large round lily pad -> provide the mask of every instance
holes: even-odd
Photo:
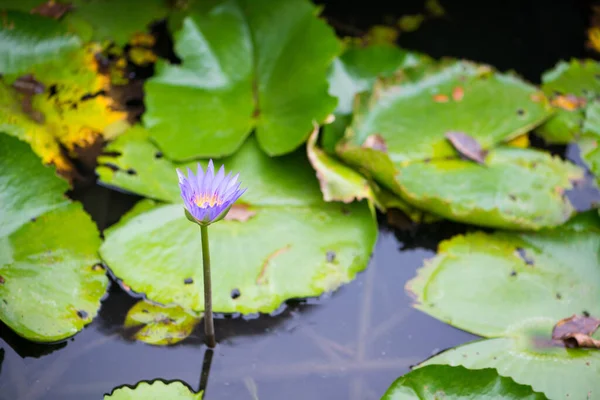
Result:
[[[396,380],[386,392],[381,400],[406,400],[419,399],[426,400],[449,399],[463,399],[486,398],[514,400],[518,399],[539,400],[547,399],[543,394],[534,392],[531,387],[515,383],[512,379],[500,376],[494,369],[469,370],[463,367],[452,367],[444,365],[431,365],[414,370]]]
[[[302,151],[282,158],[271,158],[263,154],[255,140],[250,138],[234,156],[223,160],[228,170],[239,171],[243,185],[249,188],[225,220],[212,225],[209,229],[213,278],[213,306],[215,311],[249,313],[274,311],[287,299],[317,296],[353,279],[366,266],[376,238],[377,230],[372,211],[366,202],[348,204],[324,202],[314,173]],[[144,201],[120,222],[106,232],[101,254],[114,273],[135,291],[144,293],[152,300],[162,304],[174,303],[197,312],[203,309],[200,231],[185,218],[177,187],[175,167],[163,158],[155,159],[156,148],[150,149],[139,137],[142,133],[138,131],[138,137],[122,136],[108,149],[122,153],[112,159],[110,167],[99,167],[99,174],[104,182],[151,196],[156,190],[157,196],[174,203],[151,207]],[[128,173],[121,165],[134,169],[134,174]],[[101,162],[107,162],[112,157],[104,157]],[[156,179],[163,176],[165,180],[159,183]]]
[[[203,396],[201,392],[195,393],[186,385],[178,381],[168,383],[158,380],[150,382],[140,382],[134,387],[125,386],[114,389],[112,393],[104,396],[104,400],[162,400],[166,399],[173,400],[201,400]]]
[[[480,232],[457,236],[441,244],[437,256],[426,263],[415,278],[407,283],[407,288],[415,297],[415,307],[451,325],[493,339],[472,343],[441,354],[424,364],[439,364],[462,365],[468,368],[497,368],[501,375],[512,377],[516,382],[529,385],[553,399],[572,398],[587,398],[588,393],[600,393],[596,377],[600,370],[600,353],[594,349],[567,349],[562,341],[551,340],[552,329],[560,320],[575,315],[600,316],[600,266],[597,261],[600,248],[600,222],[596,211],[575,217],[564,226],[535,233],[502,233],[486,234]]]
[[[3,227],[0,237],[0,319],[17,333],[30,340],[48,342],[59,340],[73,335],[91,321],[96,314],[108,284],[108,280],[97,253],[101,241],[95,225],[79,204],[71,204],[61,197],[66,185],[54,175],[54,171],[34,161],[35,157],[27,144],[4,134],[0,134],[0,180],[4,194],[20,193],[14,197],[21,203],[1,202],[0,212],[3,221],[8,221],[8,225]],[[37,199],[30,191],[32,183],[39,190]]]
[[[200,2],[182,22],[181,29],[175,33],[175,51],[182,60],[182,65],[157,64],[157,74],[146,83],[146,90],[144,122],[161,149],[172,159],[182,160],[198,157],[217,157],[230,154],[240,147],[253,128],[262,149],[271,155],[285,154],[295,149],[306,140],[313,127],[313,121],[322,122],[335,108],[336,100],[328,95],[327,70],[340,47],[331,28],[316,17],[317,9],[306,0],[285,0],[274,2],[267,0],[236,0],[226,1]]]
[[[501,147],[490,152],[484,165],[462,159],[446,160],[435,160],[425,163],[413,163],[399,169],[396,177],[404,197],[412,204],[452,220],[493,227],[508,229],[538,229],[549,226],[559,225],[569,219],[575,211],[565,192],[573,187],[573,183],[583,179],[583,169],[538,150]]]

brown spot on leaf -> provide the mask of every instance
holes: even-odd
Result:
[[[245,222],[255,215],[256,215],[256,211],[249,209],[249,206],[242,204],[234,204],[231,208],[228,213],[223,220],[236,221]]]
[[[437,94],[433,96],[433,101],[439,103],[447,103],[449,100],[448,96],[443,94]]]
[[[383,152],[387,152],[387,145],[384,138],[380,135],[378,134],[374,134],[369,136],[368,136],[362,146],[364,148],[368,148]]]
[[[457,151],[463,156],[468,159],[476,162],[480,164],[484,164],[487,151],[482,149],[477,140],[463,132],[447,132],[445,136]]]
[[[5,282],[4,276],[3,278],[0,274],[0,284],[4,284]]]
[[[460,101],[463,99],[464,95],[464,89],[460,86],[458,86],[454,88],[452,93],[452,97],[454,101]]]
[[[552,338],[555,340],[559,340],[563,341],[566,347],[600,348],[600,340],[593,339],[591,336],[598,328],[600,325],[600,320],[590,316],[584,316],[574,315],[559,321],[554,327],[552,333]]]
[[[265,284],[267,281],[266,273],[269,266],[274,259],[278,256],[287,252],[291,247],[290,243],[289,244],[275,251],[269,255],[263,263],[262,267],[257,278],[256,283],[259,285]]]
[[[537,92],[530,95],[530,98],[533,102],[537,103],[541,102],[544,98],[545,97],[543,93],[541,92]]]
[[[60,19],[64,14],[72,9],[72,3],[58,3],[53,0],[48,0],[48,1],[39,5],[30,11],[32,14],[36,14],[47,17],[55,19]]]

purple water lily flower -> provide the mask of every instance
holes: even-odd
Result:
[[[234,203],[247,189],[240,189],[240,183],[237,182],[239,175],[237,173],[232,179],[231,172],[226,176],[223,165],[215,176],[213,161],[210,160],[205,173],[199,163],[197,167],[197,176],[188,167],[187,171],[188,175],[187,178],[178,168],[177,171],[181,193],[184,203],[186,215],[192,221],[205,226],[224,218]]]

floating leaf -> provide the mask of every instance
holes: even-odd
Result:
[[[54,175],[52,170],[41,165],[27,144],[4,134],[0,134],[0,180],[4,197],[14,194],[14,198],[1,202],[0,214],[3,222],[8,220],[8,225],[3,225],[0,238],[0,319],[17,333],[30,340],[46,342],[52,342],[71,336],[80,330],[94,318],[109,282],[97,254],[100,243],[99,234],[95,225],[79,204],[71,204],[61,197],[66,185],[62,180]]]
[[[296,149],[306,140],[313,127],[313,121],[322,122],[335,109],[335,99],[328,95],[326,77],[328,67],[339,50],[339,45],[331,28],[315,16],[317,9],[306,0],[286,0],[275,2],[268,0],[238,0],[202,3],[183,20],[182,27],[175,35],[175,51],[183,61],[181,65],[170,65],[165,62],[157,62],[157,74],[146,83],[146,111],[144,121],[154,139],[169,158],[183,160],[195,157],[221,156],[230,154],[240,147],[254,127],[261,148],[270,155],[281,155]]]
[[[534,392],[530,386],[520,385],[509,378],[498,375],[497,371],[493,369],[470,370],[463,367],[452,367],[444,365],[431,365],[414,370],[396,380],[386,392],[381,400],[396,400],[429,399],[434,400],[443,398],[449,400],[471,398],[516,399],[544,400],[547,398],[543,394]]]
[[[580,136],[582,126],[584,122],[586,106],[590,100],[600,95],[600,64],[592,60],[573,60],[569,62],[561,61],[551,70],[542,75],[542,89],[551,99],[558,112],[550,119],[536,130],[548,143],[567,143]]]
[[[32,66],[62,60],[73,51],[80,47],[80,39],[66,30],[59,22],[40,16],[17,11],[4,11],[0,9],[0,74],[21,74],[29,71]]]
[[[167,383],[157,380],[150,382],[140,382],[133,388],[128,386],[124,386],[114,389],[112,393],[104,396],[104,400],[161,400],[165,399],[174,400],[202,400],[202,392],[195,393],[186,385],[178,381]]]
[[[32,95],[31,102],[32,111],[40,114],[37,122],[23,108],[16,90],[10,88],[0,82],[0,131],[13,135],[29,142],[34,150],[45,163],[54,163],[60,171],[68,171],[71,167],[67,157],[61,152],[60,144],[70,151],[89,146],[102,135],[108,139],[121,132],[126,125],[126,113],[113,110],[113,102],[103,93],[109,88],[109,78],[98,74],[94,56],[98,50],[97,46],[90,45],[71,54],[68,62],[55,62],[33,66],[26,71],[45,87],[44,93]],[[19,77],[13,75],[4,77],[7,82],[15,81]]]
[[[426,163],[413,163],[399,169],[396,179],[400,184],[404,199],[414,205],[433,213],[453,220],[486,226],[509,229],[530,229],[535,230],[546,227],[559,225],[568,220],[576,211],[564,192],[572,188],[572,182],[583,180],[583,170],[558,158],[537,150],[506,147],[500,147],[491,151],[486,158],[486,165],[479,165],[470,161],[460,160],[436,160]]]
[[[458,328],[493,339],[476,342],[445,352],[427,361],[423,365],[438,364],[461,365],[471,369],[496,368],[501,376],[509,376],[519,383],[528,385],[552,398],[593,398],[598,389],[595,377],[600,371],[600,352],[588,349],[567,349],[559,342],[552,340],[551,332],[555,324],[563,318],[576,314],[600,315],[600,268],[598,264],[598,253],[600,249],[600,222],[597,214],[593,212],[579,215],[561,227],[536,233],[514,233],[500,232],[489,234],[479,232],[457,236],[440,244],[438,255],[418,271],[417,277],[407,283],[407,288],[416,298],[415,307]]]
[[[248,190],[240,201],[253,213],[246,221],[224,220],[210,227],[211,257],[215,271],[213,275],[213,307],[216,312],[272,312],[287,299],[315,296],[334,289],[354,278],[355,274],[366,267],[376,236],[376,223],[366,202],[349,204],[324,203],[314,173],[302,151],[282,158],[270,158],[262,153],[254,139],[250,139],[235,155],[222,161],[228,170],[239,171]],[[118,138],[107,150],[121,153],[114,157],[105,156],[99,162],[112,164],[98,168],[100,179],[107,184],[175,203],[137,211],[107,231],[101,254],[114,273],[135,291],[144,293],[152,300],[162,304],[175,304],[198,312],[203,310],[202,273],[199,257],[201,253],[198,228],[185,219],[177,184],[175,166],[163,158],[155,158],[156,148],[141,139],[143,131],[139,130],[136,137],[126,134]],[[240,296],[230,296],[234,289]],[[131,167],[136,173],[126,173]]]
[[[497,73],[487,66],[464,62],[449,62],[429,67],[417,67],[398,76],[397,81],[381,82],[370,92],[359,96],[352,125],[348,133],[348,142],[360,147],[372,135],[380,135],[387,144],[389,157],[395,164],[418,161],[455,155],[455,150],[446,138],[446,133],[454,131],[463,132],[478,141],[482,148],[488,148],[526,133],[549,117],[551,112],[548,102],[534,87],[511,75]],[[531,95],[539,95],[537,102],[531,99]],[[461,96],[456,95],[456,88],[460,86]],[[436,96],[444,96],[444,101],[436,100]]]
[[[137,328],[132,338],[153,345],[169,345],[177,343],[188,337],[200,320],[194,315],[178,306],[164,306],[153,304],[143,300],[137,303],[128,311],[124,325],[125,328]],[[192,284],[193,280],[190,278],[185,284]]]

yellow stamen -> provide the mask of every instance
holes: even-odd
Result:
[[[218,194],[209,195],[208,193],[202,193],[204,194],[199,194],[194,197],[194,202],[198,207],[203,208],[212,207],[216,205],[221,205],[224,201],[216,195]]]

